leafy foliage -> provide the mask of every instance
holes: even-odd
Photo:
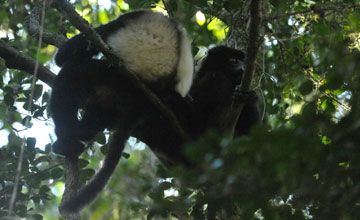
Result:
[[[187,146],[185,150],[189,158],[199,165],[197,170],[180,167],[166,168],[159,164],[154,156],[139,143],[132,140],[112,180],[101,196],[82,213],[85,219],[134,219],[147,217],[151,219],[354,219],[360,217],[360,138],[359,55],[360,21],[359,14],[360,0],[307,1],[270,0],[261,2],[269,14],[264,15],[264,41],[258,61],[258,75],[254,80],[254,87],[261,92],[264,109],[264,124],[254,128],[248,137],[241,137],[231,140],[212,131]],[[64,186],[63,160],[50,153],[50,145],[39,146],[35,137],[21,138],[21,132],[16,125],[21,124],[24,130],[41,121],[50,121],[47,107],[49,96],[48,88],[38,82],[34,88],[29,88],[32,80],[31,74],[12,69],[7,69],[4,60],[0,58],[0,139],[9,139],[0,149],[0,218],[7,216],[15,182],[20,153],[25,150],[13,211],[16,216],[28,219],[58,219],[57,209]],[[128,9],[151,8],[158,10],[168,9],[176,19],[183,24],[193,42],[194,52],[200,47],[221,42],[220,32],[229,31],[232,23],[225,19],[213,26],[214,18],[223,18],[224,12],[232,16],[243,10],[247,10],[247,1],[232,0],[214,1],[157,1],[132,0],[126,1],[112,1],[109,7],[83,0],[74,2],[76,9],[93,25],[107,22]],[[27,33],[25,20],[34,6],[33,1],[0,1],[0,34],[1,40],[35,58],[37,40]],[[90,179],[106,151],[107,134],[100,134],[80,159],[81,179],[83,183]],[[49,10],[46,15],[45,27],[49,31],[73,35],[78,32],[55,10]],[[52,57],[56,48],[43,43],[41,50],[40,62],[53,68]],[[202,25],[195,19],[199,10],[206,18]],[[31,89],[35,92],[30,109],[29,104]]]

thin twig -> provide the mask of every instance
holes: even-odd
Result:
[[[18,165],[15,180],[14,186],[10,203],[8,213],[9,218],[12,215],[13,209],[17,195],[17,193],[20,177],[22,166],[24,153],[25,141],[25,136],[21,145],[20,156],[19,154]],[[36,62],[33,74],[33,78],[31,88],[31,93],[29,99],[29,112],[31,113],[32,106],[32,102],[34,95],[36,79],[38,74],[39,64],[40,63]],[[43,0],[43,5],[41,17],[41,21],[40,34],[38,46],[37,51],[37,55],[36,60],[38,61],[39,60],[40,52],[42,41],[43,25],[44,27],[45,10],[46,0]],[[27,117],[25,123],[26,127],[29,123],[31,117]]]
[[[40,57],[40,53],[43,37],[44,28],[44,24],[46,8],[46,0],[43,0],[43,3],[41,17],[39,39],[36,56],[36,60],[38,61]],[[39,66],[39,62],[36,62],[35,64],[31,86],[31,91],[30,96],[28,101],[29,105],[28,110],[30,113],[31,114],[33,98],[34,98],[35,89],[35,85],[37,80]],[[27,117],[27,119],[25,123],[25,126],[28,126],[30,117]]]
[[[9,206],[8,215],[8,217],[11,217],[12,215],[13,210],[15,203],[15,202],[17,195],[18,188],[20,177],[22,167],[24,152],[25,139],[23,139],[20,150],[20,156],[19,154],[18,164],[17,168],[16,173],[14,184],[11,198]]]

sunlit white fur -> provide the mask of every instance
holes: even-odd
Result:
[[[193,80],[194,64],[191,50],[191,46],[186,35],[186,32],[183,30],[181,33],[181,39],[179,51],[179,60],[177,68],[177,74],[176,78],[178,82],[175,88],[178,93],[180,93],[184,98],[190,89]]]
[[[184,30],[165,16],[159,13],[148,11],[132,21],[123,28],[120,29],[108,38],[107,42],[122,59],[129,69],[136,73],[142,79],[148,82],[153,82],[164,76],[167,76],[176,73],[177,84],[175,90],[184,97],[189,92],[193,77],[193,62],[190,45],[187,38]],[[178,36],[179,30],[181,34],[180,41],[178,43]]]

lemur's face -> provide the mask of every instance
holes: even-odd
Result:
[[[210,49],[208,52],[208,54],[204,61],[204,65],[206,66],[214,72],[225,74],[228,79],[232,82],[238,84],[240,83],[245,67],[244,61],[245,55],[242,51],[222,46],[221,46]]]
[[[231,78],[235,78],[234,79],[238,85],[241,82],[243,73],[245,69],[245,66],[243,58],[238,56],[232,56],[234,57],[229,57],[227,61],[229,70],[229,72],[228,72]]]

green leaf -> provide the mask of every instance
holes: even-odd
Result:
[[[30,137],[26,139],[26,144],[29,149],[32,150],[35,148],[36,142],[36,138]]]
[[[12,96],[14,95],[9,94],[5,94],[4,99],[4,101],[7,106],[11,106],[14,105],[15,101],[14,97]]]
[[[50,96],[48,92],[44,92],[42,96],[42,103],[43,105],[48,102],[48,101],[50,97]]]
[[[33,99],[36,100],[40,98],[43,91],[43,86],[38,84],[36,86],[35,84]]]
[[[51,191],[49,187],[44,185],[42,186],[41,187],[39,191],[40,194],[46,194]]]
[[[51,171],[50,175],[52,179],[57,179],[63,176],[64,174],[64,170],[60,168],[55,168],[52,170]]]
[[[45,147],[45,151],[46,153],[50,153],[51,151],[51,144],[47,144]]]
[[[88,169],[84,169],[80,170],[80,182],[84,183],[85,182],[89,180],[95,173],[95,170],[94,169],[86,168]]]
[[[43,117],[44,116],[44,112],[46,109],[46,107],[44,106],[42,107],[40,107],[34,111],[34,113],[33,117],[36,118]]]
[[[101,133],[98,133],[95,140],[97,140],[95,141],[102,145],[106,144],[106,137],[104,133],[103,132],[99,132]]]
[[[122,157],[126,158],[124,159],[129,159],[130,158],[130,154],[125,152],[123,152],[122,155]]]
[[[30,123],[32,119],[32,117],[31,116],[27,116],[23,118],[21,122],[24,126],[29,127],[27,128],[31,127],[31,123]]]
[[[89,161],[85,159],[79,158],[78,163],[79,169],[82,169],[89,165]]]
[[[313,88],[313,82],[308,80],[306,81],[300,86],[299,90],[302,95],[306,95],[312,92]]]
[[[43,220],[44,219],[42,215],[38,214],[35,214],[30,216],[35,220]]]

